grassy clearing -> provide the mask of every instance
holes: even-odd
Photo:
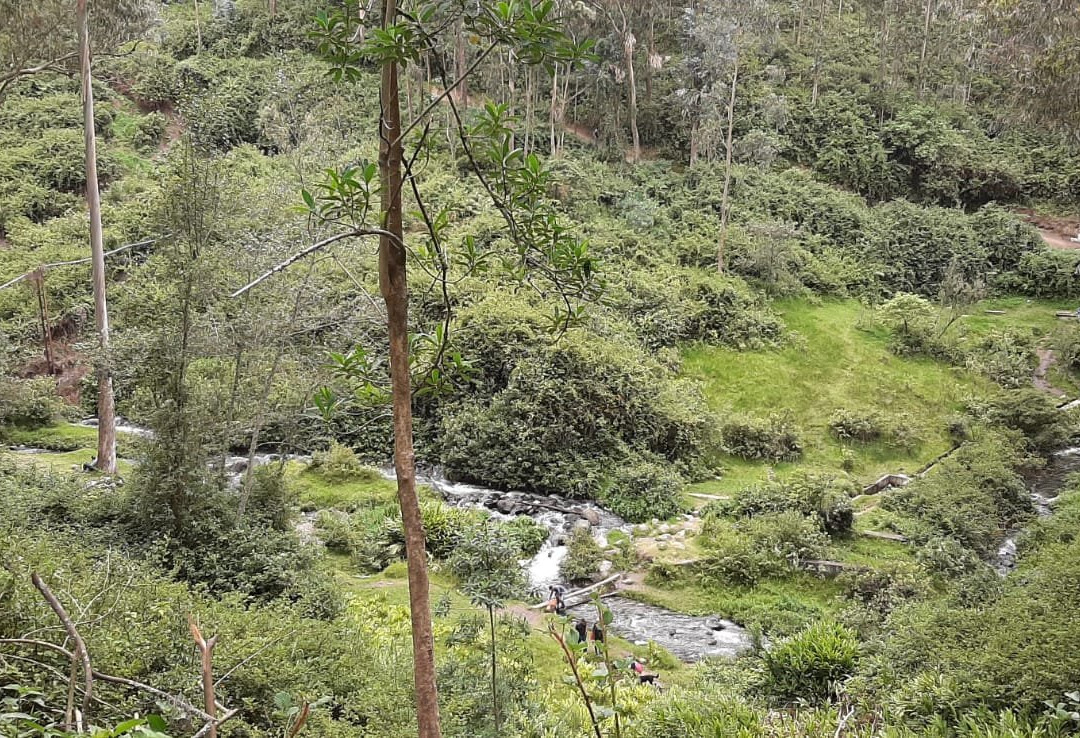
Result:
[[[45,449],[58,452],[69,452],[85,449],[96,450],[97,432],[96,428],[69,423],[60,423],[55,425],[32,429],[13,427],[0,427],[0,443],[8,445]],[[130,458],[137,455],[140,438],[126,433],[117,433],[117,456]]]
[[[396,503],[396,486],[394,482],[386,479],[375,469],[365,469],[351,478],[339,480],[328,479],[319,471],[299,462],[290,462],[286,469],[286,481],[297,491],[301,507],[305,510],[336,509],[348,512]]]
[[[710,407],[722,415],[788,413],[801,430],[805,453],[796,464],[751,463],[727,456],[720,457],[727,471],[723,478],[694,485],[692,491],[727,495],[749,484],[764,480],[771,472],[782,476],[798,468],[840,469],[843,447],[828,431],[828,421],[836,410],[876,411],[914,430],[919,440],[904,449],[881,443],[849,445],[854,455],[853,473],[864,482],[888,472],[912,472],[951,446],[946,427],[949,416],[960,410],[965,399],[990,393],[991,383],[967,371],[927,359],[902,359],[887,351],[888,331],[871,325],[866,308],[853,300],[813,303],[801,299],[781,301],[775,304],[795,338],[789,345],[777,350],[742,352],[710,346],[694,346],[684,350],[684,373],[702,380]]]
[[[101,475],[97,472],[82,472],[83,465],[93,460],[96,455],[96,449],[90,448],[71,451],[34,454],[29,454],[0,450],[0,455],[6,460],[10,460],[19,465],[36,466],[56,474],[79,474],[80,478],[91,479]],[[119,477],[128,477],[134,472],[134,466],[130,461],[120,458],[117,461],[117,472]]]

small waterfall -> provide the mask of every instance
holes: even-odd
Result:
[[[1038,517],[1046,517],[1052,514],[1053,506],[1058,493],[1066,483],[1069,476],[1080,471],[1080,447],[1071,447],[1054,453],[1044,470],[1037,475],[1032,486],[1031,497],[1034,509]],[[1005,576],[1015,569],[1017,562],[1017,541],[1022,529],[1011,530],[998,549],[994,565],[996,570],[1001,576]]]

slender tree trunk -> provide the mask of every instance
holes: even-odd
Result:
[[[441,738],[424,529],[416,489],[411,403],[412,391],[409,362],[408,301],[402,211],[402,153],[398,68],[395,61],[385,61],[381,76],[380,169],[381,201],[386,235],[380,236],[379,273],[380,288],[387,310],[394,435],[394,458],[399,500],[405,533],[414,665],[414,682],[419,738]],[[388,27],[395,22],[398,0],[383,0],[383,27]]]
[[[80,45],[80,70],[83,104],[85,152],[86,197],[89,213],[89,223],[96,325],[99,345],[99,356],[97,369],[98,383],[98,449],[95,467],[106,474],[116,474],[115,433],[115,410],[109,352],[109,323],[107,309],[105,269],[100,199],[96,159],[96,143],[91,68],[91,55],[88,24],[87,0],[77,0],[77,10]]]
[[[559,120],[558,111],[559,98],[558,71],[557,63],[552,70],[552,80],[551,95],[549,117],[549,134],[550,138],[549,147],[549,154],[553,157],[558,154],[558,135],[557,128]]]
[[[500,736],[501,725],[497,687],[497,668],[496,635],[494,609],[493,605],[489,604],[488,606],[490,629],[490,655],[491,677],[491,684],[493,715],[496,736]]]
[[[691,167],[697,163],[699,155],[699,120],[695,117],[691,127],[690,136],[690,142],[689,163]]]
[[[726,136],[726,150],[725,177],[721,205],[721,228],[717,253],[717,270],[722,274],[725,270],[725,252],[729,215],[729,201],[730,183],[732,178],[734,113],[739,72],[739,66],[737,60],[732,71],[731,88],[728,109],[728,124]]]
[[[641,151],[641,144],[638,126],[636,82],[633,56],[636,41],[631,29],[627,26],[624,32],[624,52],[628,86],[630,124],[632,139],[632,159],[635,163],[640,159]]]
[[[198,54],[202,49],[201,24],[199,0],[194,0],[195,24],[197,37],[196,54]]]
[[[925,13],[923,35],[920,55],[919,74],[919,90],[921,94],[925,87],[926,67],[926,62],[933,4],[933,0],[926,0],[925,7]]]
[[[462,113],[468,108],[468,81],[466,77],[467,61],[464,20],[458,20],[455,47],[455,81],[459,81],[456,92],[459,107]]]

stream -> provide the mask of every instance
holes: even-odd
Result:
[[[1057,496],[1071,474],[1080,472],[1080,447],[1071,447],[1054,453],[1045,467],[1035,478],[1031,488],[1031,497],[1037,517],[1046,517],[1052,514]],[[1017,564],[1017,540],[1023,529],[1014,529],[1009,532],[999,548],[994,563],[996,570],[1001,576],[1005,576],[1015,569]]]

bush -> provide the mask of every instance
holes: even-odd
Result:
[[[880,440],[888,435],[889,429],[884,419],[880,414],[873,411],[861,412],[845,409],[838,409],[829,420],[829,429],[836,438],[842,441],[853,441],[861,443],[871,443]]]
[[[819,705],[826,703],[839,695],[845,681],[855,672],[859,656],[858,642],[854,632],[834,622],[821,621],[810,626],[802,632],[778,644],[763,654],[763,689],[770,697],[783,703],[802,702]]]
[[[46,377],[24,380],[0,376],[0,426],[10,425],[33,429],[51,425],[60,418],[65,405],[57,393],[55,380]]]
[[[377,470],[362,465],[352,449],[335,441],[331,443],[327,450],[314,452],[309,469],[317,473],[327,482],[331,484],[339,484],[352,481],[374,482],[383,478]]]
[[[132,140],[132,144],[141,151],[154,151],[161,142],[165,133],[167,122],[164,115],[158,112],[152,112],[139,118],[136,124]]]
[[[1074,429],[1073,422],[1067,413],[1059,411],[1052,397],[1034,388],[1024,388],[1000,393],[984,403],[969,403],[968,411],[974,416],[990,423],[1020,432],[1034,450],[1044,454],[1061,448],[1067,443]]]
[[[766,578],[782,576],[794,570],[800,560],[816,559],[823,553],[828,541],[816,520],[806,517],[795,511],[759,515],[733,524],[716,516],[707,516],[699,539],[707,551],[698,564],[698,570],[707,579],[728,583],[752,585]]]
[[[549,530],[542,524],[527,515],[517,516],[503,524],[502,528],[505,534],[519,552],[518,558],[528,558],[536,555],[549,537]]]
[[[445,410],[441,420],[440,457],[452,477],[502,488],[596,498],[610,478],[605,470],[641,460],[673,463],[690,472],[700,468],[712,434],[712,421],[699,389],[689,381],[676,379],[673,371],[644,354],[640,347],[572,330],[556,346],[542,346],[516,364],[505,388],[488,401],[467,401]]]
[[[1006,388],[1014,389],[1030,385],[1033,373],[1038,363],[1036,352],[1036,343],[1032,334],[1015,331],[993,332],[968,347],[966,363],[969,369],[982,374]]]
[[[834,535],[846,533],[850,530],[854,519],[851,497],[858,492],[857,486],[848,479],[826,474],[798,471],[785,480],[774,480],[764,484],[743,489],[733,500],[715,503],[717,512],[747,517],[768,513],[795,511],[805,516],[816,516],[825,530]]]
[[[665,519],[684,511],[682,496],[684,485],[682,478],[672,469],[651,462],[637,462],[627,464],[618,468],[601,494],[600,501],[611,511],[630,522],[641,522],[654,518]]]
[[[569,582],[585,582],[595,577],[599,570],[604,555],[602,550],[590,531],[585,528],[576,528],[571,535],[566,556],[560,564],[560,575]]]
[[[929,592],[925,572],[910,564],[904,563],[894,563],[863,570],[845,572],[841,574],[837,581],[844,588],[846,595],[880,617],[886,616],[898,607],[926,596]]]
[[[725,449],[732,454],[748,460],[789,461],[797,460],[802,455],[802,446],[797,432],[789,416],[772,414],[766,420],[748,417],[728,422],[721,429],[721,436]]]

